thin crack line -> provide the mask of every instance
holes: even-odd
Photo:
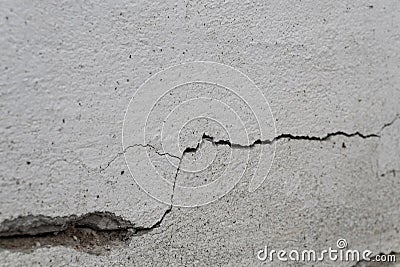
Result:
[[[140,144],[135,144],[133,145],[127,146],[122,152],[118,152],[106,165],[105,167],[100,167],[100,173],[107,169],[117,158],[125,153],[126,153],[127,150],[131,148],[136,147],[151,148],[155,150],[155,153],[161,156],[168,156],[179,159],[181,158],[179,157],[167,152],[159,152],[157,149],[157,148],[150,144],[144,144],[146,145]]]
[[[396,122],[394,121],[396,121],[400,118],[400,114],[396,114],[396,115],[393,120],[389,122],[384,124],[381,129],[380,132],[381,132],[386,128],[390,126]]]
[[[150,229],[151,230],[160,226],[166,215],[170,213],[172,210],[173,206],[173,202],[176,185],[177,179],[181,166],[182,161],[186,153],[188,153],[192,152],[193,149],[191,148],[186,148],[182,153],[181,157],[177,158],[179,159],[179,162],[175,173],[174,178],[171,195],[169,208],[168,208],[160,219],[160,220],[155,223]],[[198,144],[198,148],[200,145],[201,144]]]
[[[199,141],[196,147],[188,148],[189,152],[196,152],[200,146],[203,140],[208,141],[215,145],[226,145],[232,148],[241,149],[247,149],[252,148],[256,145],[270,145],[282,139],[295,140],[321,141],[326,141],[330,139],[335,136],[344,136],[349,138],[354,137],[359,137],[363,139],[374,138],[380,138],[380,135],[384,129],[392,125],[396,120],[400,118],[400,114],[396,114],[395,118],[391,121],[389,123],[385,123],[381,128],[379,134],[375,133],[369,134],[363,134],[358,131],[353,133],[347,133],[343,131],[339,131],[331,133],[327,133],[326,135],[321,137],[319,136],[295,135],[287,133],[283,133],[277,136],[272,139],[266,140],[257,139],[252,143],[248,145],[244,145],[235,143],[232,143],[228,140],[215,140],[214,137],[210,136],[205,133],[203,135],[200,142]]]
[[[175,158],[179,159],[179,162],[174,176],[174,180],[172,188],[171,197],[170,199],[171,203],[168,208],[161,217],[156,223],[149,227],[135,227],[134,230],[135,235],[139,235],[147,233],[151,231],[156,228],[160,227],[165,217],[172,211],[173,205],[173,201],[174,195],[177,179],[180,169],[181,164],[185,154],[191,152],[191,148],[186,148],[182,153],[181,157],[178,157],[167,152],[163,153],[156,151],[157,154],[163,156],[167,155]],[[145,145],[140,144],[137,144],[126,147],[123,152],[118,153],[107,165],[107,167],[103,169],[103,170],[110,166],[110,165],[117,157],[126,152],[129,148],[138,146],[145,147],[150,147],[154,149],[155,149],[155,147],[149,144]],[[198,144],[199,148],[200,144]]]
[[[170,204],[168,209],[167,209],[159,220],[152,226],[148,228],[143,228],[139,230],[147,232],[159,227],[160,227],[162,222],[166,216],[168,214],[172,211],[173,205],[173,201],[174,195],[177,179],[180,169],[180,168],[184,155],[189,152],[190,148],[188,150],[188,148],[184,150],[181,157],[178,157],[174,156],[174,157],[179,159],[179,162],[175,173],[174,178],[171,195],[170,200],[171,204]],[[172,154],[164,153],[165,154],[171,155]],[[146,146],[140,145],[144,147]],[[159,155],[161,154],[159,153],[158,153]]]
[[[204,141],[207,141],[211,143],[216,146],[224,145],[228,146],[233,149],[250,149],[258,145],[270,145],[282,139],[293,140],[299,140],[318,141],[323,142],[321,141],[326,141],[335,136],[344,136],[350,138],[356,136],[360,137],[364,139],[371,138],[380,138],[380,135],[376,134],[371,134],[365,135],[359,132],[351,133],[346,133],[341,131],[337,131],[339,132],[329,133],[322,137],[314,136],[310,136],[298,135],[300,136],[289,134],[281,134],[272,139],[263,140],[257,139],[252,143],[248,145],[244,145],[236,143],[232,143],[228,140],[215,140],[214,137],[208,135],[204,133],[201,139],[198,143],[196,147],[191,147],[187,148],[188,152],[196,152]]]
[[[173,205],[173,201],[174,195],[177,179],[180,169],[181,163],[185,154],[188,153],[188,149],[185,149],[182,154],[182,156],[178,158],[179,160],[179,162],[174,176],[174,180],[172,188],[171,196],[170,201],[171,202],[168,208],[164,213],[160,219],[152,226],[148,228],[144,228],[138,230],[141,232],[142,232],[146,233],[152,230],[161,226],[161,224],[166,216],[168,214],[172,211]]]
[[[271,139],[264,140],[258,139],[252,143],[248,145],[244,145],[236,143],[233,143],[228,140],[215,140],[214,137],[208,135],[204,133],[201,139],[197,144],[196,147],[187,147],[182,154],[181,158],[168,152],[161,152],[157,150],[157,148],[150,144],[136,144],[126,147],[123,151],[118,153],[109,161],[105,167],[99,169],[101,173],[110,166],[112,162],[116,160],[119,156],[125,153],[129,148],[140,146],[145,148],[148,147],[154,149],[157,154],[161,156],[169,156],[180,160],[180,163],[183,158],[184,154],[191,152],[192,153],[196,152],[204,141],[208,141],[217,146],[221,145],[225,145],[230,147],[234,149],[250,149],[258,145],[270,145],[280,140],[286,139],[289,140],[296,140],[319,141],[321,142],[329,140],[333,137],[338,136],[344,136],[349,138],[354,137],[359,137],[363,139],[374,138],[379,138],[384,129],[394,124],[396,120],[400,119],[400,114],[396,114],[396,116],[389,122],[384,124],[380,129],[379,134],[375,133],[369,134],[363,134],[358,131],[353,133],[347,133],[343,131],[339,131],[331,133],[328,133],[324,136],[295,135],[288,133],[283,133]]]

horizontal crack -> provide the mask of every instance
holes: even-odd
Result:
[[[80,251],[95,254],[104,254],[113,246],[117,246],[125,244],[134,236],[145,234],[160,226],[165,217],[172,209],[168,208],[156,223],[149,227],[136,226],[129,221],[110,212],[94,212],[78,216],[74,215],[61,217],[52,217],[41,215],[32,215],[22,216],[12,220],[5,220],[0,225],[0,248],[4,249],[29,252],[42,246],[64,246],[73,248]]]
[[[287,133],[283,133],[273,138],[274,139],[264,140],[258,139],[252,143],[248,145],[244,145],[240,144],[232,143],[228,140],[215,140],[214,137],[208,135],[204,133],[201,139],[198,143],[196,147],[189,148],[185,149],[189,152],[196,152],[200,146],[203,140],[208,141],[215,145],[226,145],[232,148],[241,149],[245,149],[252,148],[256,145],[269,145],[283,139],[292,140],[321,141],[319,142],[326,141],[336,136],[344,136],[349,138],[354,137],[359,137],[363,139],[374,138],[380,138],[380,133],[386,128],[392,125],[400,117],[398,113],[393,120],[388,123],[385,123],[380,130],[379,134],[374,133],[370,134],[363,134],[357,131],[353,133],[347,133],[343,131],[340,131],[329,133],[324,136],[315,136],[299,135],[295,135]]]
[[[376,137],[374,138],[379,138],[381,135],[373,134],[369,134],[365,135],[359,132],[351,133],[346,133],[341,131],[337,131],[339,132],[329,133],[323,137],[313,136],[296,135],[288,134],[283,134],[279,135],[272,139],[268,140],[261,140],[259,139],[248,145],[244,145],[235,143],[232,143],[228,140],[214,140],[214,138],[204,133],[201,140],[196,147],[186,148],[186,152],[196,152],[200,146],[203,141],[207,141],[217,146],[221,145],[225,145],[230,147],[234,149],[248,149],[252,148],[257,145],[270,145],[278,141],[283,139],[292,140],[296,140],[319,141],[326,141],[335,136],[353,137],[357,136],[364,139]]]
[[[299,135],[295,135],[287,133],[283,133],[277,136],[272,139],[266,140],[257,139],[252,143],[248,145],[233,143],[228,140],[215,140],[214,137],[208,135],[204,133],[201,139],[197,144],[196,147],[187,147],[184,151],[183,155],[187,152],[195,153],[201,146],[204,140],[212,143],[212,144],[217,146],[222,145],[228,146],[234,149],[250,149],[258,145],[270,145],[280,140],[286,139],[287,140],[296,140],[317,141],[321,142],[330,140],[333,137],[338,136],[342,136],[350,138],[353,137],[359,137],[363,139],[374,138],[380,138],[380,133],[386,128],[392,125],[400,117],[398,113],[393,120],[388,123],[385,123],[381,128],[379,134],[374,133],[370,134],[363,134],[357,131],[353,133],[347,133],[343,131],[328,133],[324,136],[315,136]]]
[[[380,133],[386,128],[392,125],[400,118],[400,114],[396,114],[396,116],[389,122],[384,124],[380,129],[379,134],[375,133],[369,134],[363,134],[358,131],[353,133],[347,133],[343,131],[328,133],[324,136],[295,135],[288,133],[283,133],[277,136],[272,139],[266,140],[257,139],[252,143],[248,145],[233,143],[228,140],[215,140],[214,137],[208,135],[204,133],[201,139],[197,144],[196,147],[187,147],[183,152],[181,157],[172,154],[167,152],[161,152],[157,150],[157,148],[150,144],[136,144],[126,147],[123,151],[118,153],[108,162],[104,168],[100,168],[100,172],[101,172],[108,168],[111,164],[114,161],[121,155],[125,153],[129,149],[133,147],[139,147],[150,148],[154,149],[157,154],[161,156],[169,156],[181,160],[186,153],[193,153],[197,151],[200,147],[203,141],[208,141],[215,145],[225,145],[235,149],[247,149],[252,148],[257,145],[270,145],[280,140],[295,140],[318,141],[327,141],[335,136],[344,136],[349,138],[354,137],[359,137],[364,139],[373,138],[380,138]]]

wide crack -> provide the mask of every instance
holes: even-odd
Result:
[[[53,217],[41,215],[31,215],[23,216],[10,220],[4,220],[0,226],[0,248],[15,251],[30,252],[38,248],[42,247],[61,246],[70,247],[80,251],[98,255],[107,253],[112,247],[117,246],[126,245],[132,236],[145,234],[160,226],[165,216],[171,211],[169,208],[156,223],[149,227],[136,226],[131,222],[110,212],[93,212],[78,216],[74,215],[61,217]]]

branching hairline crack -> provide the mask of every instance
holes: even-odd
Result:
[[[105,167],[100,167],[100,172],[102,172],[108,168],[118,157],[124,154],[127,150],[132,148],[134,147],[138,147],[149,148],[154,149],[155,153],[156,153],[161,156],[167,156],[172,157],[178,159],[180,159],[180,157],[179,157],[167,152],[159,152],[157,148],[150,144],[135,144],[133,145],[127,146],[122,152],[118,152],[106,165]]]

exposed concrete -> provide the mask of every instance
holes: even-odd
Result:
[[[400,251],[400,152],[400,1],[371,2],[289,1],[250,3],[244,1],[226,2],[196,1],[119,1],[85,2],[1,1],[0,6],[0,88],[0,129],[2,137],[0,148],[0,266],[48,265],[221,266],[252,266],[263,265],[257,258],[257,251],[267,245],[275,249],[324,249],[334,247],[338,238],[346,238],[350,248],[387,254]],[[126,109],[135,91],[154,74],[176,64],[200,60],[214,61],[234,67],[252,79],[266,98],[275,118],[276,134],[271,131],[263,138],[258,138],[256,129],[248,142],[243,142],[232,116],[233,134],[228,135],[214,122],[198,120],[184,127],[172,123],[194,114],[196,110],[177,111],[170,121],[163,116],[191,89],[162,100],[150,119],[152,129],[165,119],[167,135],[164,145],[179,140],[179,147],[162,147],[156,142],[133,142],[122,149],[120,136]],[[184,186],[200,186],[216,180],[220,173],[234,178],[237,173],[244,173],[236,186],[224,196],[210,192],[215,201],[202,207],[182,208],[173,206],[188,200],[179,190]],[[170,185],[164,203],[155,200],[136,184],[127,167],[125,158],[143,162],[150,159]],[[266,160],[274,160],[267,178],[255,192],[249,192],[260,149],[265,149]],[[245,105],[212,87],[215,99],[224,99],[233,107],[240,109],[246,125],[253,122]],[[213,163],[197,173],[187,172],[213,159]],[[282,263],[283,266],[313,266],[309,263]],[[227,107],[215,111],[230,119]],[[355,262],[334,262],[338,266],[353,266]],[[183,128],[175,137],[174,126]],[[251,98],[254,92],[250,90],[243,98]],[[332,266],[332,261],[317,265]]]

